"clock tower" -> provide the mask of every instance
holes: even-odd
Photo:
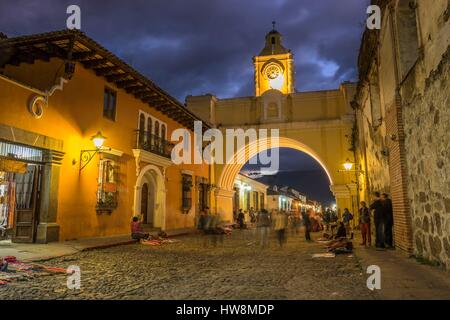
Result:
[[[295,92],[294,66],[293,59],[293,55],[291,51],[283,47],[281,34],[275,29],[275,22],[273,22],[273,29],[266,35],[265,46],[259,55],[254,57],[255,79],[255,96],[257,97],[261,96],[267,91],[272,90],[276,90],[284,94],[290,94]]]

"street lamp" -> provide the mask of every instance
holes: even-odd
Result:
[[[92,150],[81,150],[80,159],[80,172],[89,164],[96,154],[100,152],[101,151],[112,150],[109,148],[103,148],[103,145],[107,138],[99,131],[98,130],[97,134],[91,137],[91,141],[92,141],[96,149]]]
[[[92,137],[91,138],[92,142],[93,140],[94,145],[97,149],[101,149],[102,148],[104,143],[107,138],[102,135],[100,131],[98,131],[96,135]]]
[[[353,172],[357,174],[361,174],[363,175],[365,174],[363,170],[358,169],[358,166],[355,165],[355,163],[351,162],[351,160],[347,158],[347,159],[343,164],[344,170],[339,170],[339,172]]]
[[[351,171],[353,167],[354,164],[347,158],[346,162],[343,165],[346,171]]]

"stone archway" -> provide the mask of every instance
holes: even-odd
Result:
[[[327,175],[330,185],[330,189],[336,198],[337,205],[341,208],[350,207],[352,190],[350,184],[342,184],[342,179],[341,175],[337,169],[336,163],[329,163],[316,151],[311,147],[295,139],[286,137],[279,137],[279,143],[275,146],[271,145],[270,138],[259,139],[249,144],[235,152],[235,162],[223,165],[219,165],[216,171],[218,179],[217,189],[215,194],[217,203],[218,213],[227,220],[231,220],[233,209],[234,190],[233,189],[235,180],[245,163],[255,155],[268,149],[276,148],[288,148],[297,150],[306,153],[318,162]]]
[[[219,188],[226,190],[233,190],[234,182],[236,177],[241,170],[245,163],[254,156],[261,152],[275,147],[271,145],[270,137],[264,139],[259,139],[247,145],[236,152],[235,155],[237,163],[224,165],[223,169],[219,178],[218,183]],[[280,137],[279,140],[279,145],[276,147],[283,148],[291,148],[306,153],[318,162],[322,167],[326,173],[330,182],[330,187],[334,184],[331,172],[327,167],[321,158],[313,149],[298,141],[290,138]],[[260,148],[264,145],[264,149]]]
[[[142,189],[144,185],[147,185],[148,191],[147,210],[147,215],[148,219],[152,219],[152,221],[147,220],[143,222],[149,224],[156,228],[160,228],[165,231],[166,225],[165,219],[166,213],[166,193],[165,180],[163,175],[158,167],[153,165],[147,165],[141,170],[136,182],[134,196],[134,215],[141,215],[142,211]]]

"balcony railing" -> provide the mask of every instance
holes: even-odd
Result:
[[[136,137],[137,149],[140,149],[156,154],[170,159],[172,150],[174,146],[172,143],[147,131],[136,130],[135,133]]]

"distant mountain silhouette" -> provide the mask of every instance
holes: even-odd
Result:
[[[280,171],[277,175],[269,176],[264,176],[258,179],[257,180],[268,185],[282,185],[289,186],[306,195],[309,199],[316,200],[327,206],[336,201],[330,189],[330,184],[326,173],[323,171],[313,170],[315,171]]]

